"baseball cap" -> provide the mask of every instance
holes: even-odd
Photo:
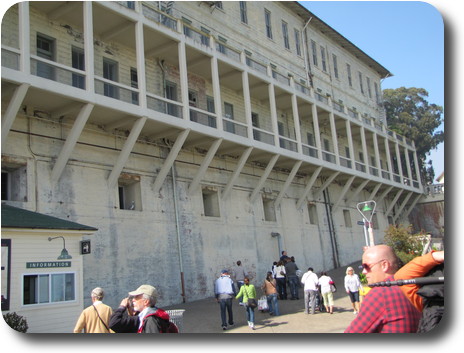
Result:
[[[150,285],[146,284],[138,287],[135,291],[129,292],[130,297],[131,296],[135,296],[143,294],[145,294],[154,298],[157,298],[157,292],[156,288]]]

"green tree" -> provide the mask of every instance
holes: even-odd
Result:
[[[431,150],[436,149],[438,145],[444,141],[444,132],[438,129],[444,120],[443,115],[443,107],[435,104],[431,104],[427,101],[428,93],[425,89],[412,87],[410,88],[401,87],[396,89],[387,89],[383,91],[384,105],[386,112],[388,128],[402,135],[411,140],[415,143],[422,180],[426,183],[433,183],[434,177],[434,173],[432,161],[426,161],[429,155]]]

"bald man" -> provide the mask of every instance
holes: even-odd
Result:
[[[419,322],[421,314],[412,304],[403,292],[398,286],[392,286],[390,287],[374,287],[365,298],[358,314],[345,331],[345,333],[413,333],[417,332]],[[363,255],[362,260],[363,274],[365,274],[369,284],[390,280],[394,280],[394,275],[399,267],[399,261],[392,248],[386,245],[379,245],[367,248]]]

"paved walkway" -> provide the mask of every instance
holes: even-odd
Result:
[[[335,281],[338,290],[334,295],[335,302],[334,309],[334,314],[316,311],[314,315],[304,313],[303,288],[299,289],[299,300],[279,300],[279,308],[281,315],[276,317],[264,312],[255,309],[255,331],[248,327],[246,319],[246,313],[243,307],[238,305],[238,301],[234,300],[233,305],[233,314],[235,325],[224,331],[221,327],[220,312],[219,305],[213,297],[207,299],[175,305],[163,309],[184,309],[182,333],[221,333],[225,334],[240,333],[342,333],[352,320],[354,316],[350,300],[344,289],[343,282],[346,266],[331,271],[327,274]],[[251,281],[257,288],[258,299],[262,293],[257,281]],[[356,269],[360,262],[351,265]]]

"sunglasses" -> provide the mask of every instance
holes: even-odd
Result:
[[[373,267],[378,264],[382,262],[383,261],[385,261],[385,259],[383,259],[373,264],[367,264],[363,263],[360,267],[362,269],[366,271],[366,272],[370,272]]]

